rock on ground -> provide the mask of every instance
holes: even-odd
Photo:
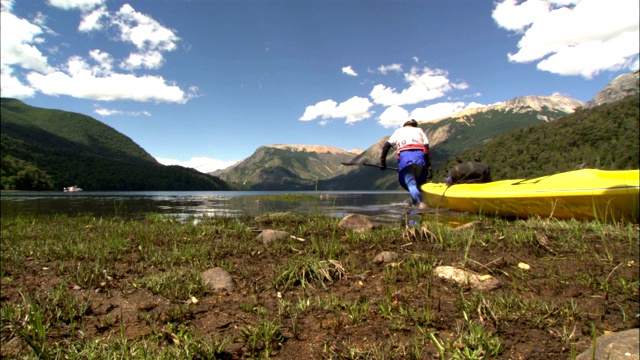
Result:
[[[589,360],[593,359],[600,360],[639,360],[639,354],[640,332],[638,328],[634,328],[629,330],[606,334],[596,338],[595,345],[595,357],[593,357],[593,344],[585,351],[576,357],[576,360]]]
[[[358,232],[362,232],[374,229],[374,224],[366,216],[358,214],[350,214],[345,217],[339,222],[338,226],[346,230],[350,230]]]
[[[215,267],[205,271],[201,275],[204,284],[210,286],[211,289],[215,291],[218,290],[226,290],[232,292],[236,290],[236,284],[234,280],[230,274],[225,270],[219,267]]]
[[[290,237],[290,233],[289,233],[285,231],[275,230],[267,229],[269,230],[264,230],[255,238],[260,241],[262,241],[264,245],[265,244],[269,243],[275,240],[281,240]]]
[[[376,256],[373,261],[376,264],[389,263],[393,261],[398,258],[398,254],[395,252],[387,251],[383,251]]]
[[[434,269],[434,274],[439,277],[456,283],[462,286],[470,286],[476,290],[485,290],[490,291],[500,286],[500,282],[489,275],[481,276],[472,272],[451,266],[439,266]]]

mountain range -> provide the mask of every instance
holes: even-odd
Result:
[[[0,98],[1,154],[2,159],[1,174],[2,190],[60,190],[65,187],[76,185],[86,190],[228,190],[227,184],[216,177],[187,168],[178,166],[165,166],[159,163],[147,152],[129,138],[101,122],[85,115],[60,110],[32,107],[17,99]]]
[[[343,166],[343,162],[379,164],[382,146],[388,137],[380,139],[365,150],[347,150],[318,145],[273,144],[259,147],[252,155],[231,167],[208,174],[177,166],[164,166],[130,139],[104,124],[85,115],[58,110],[34,108],[18,100],[1,98],[2,140],[2,188],[56,189],[73,184],[91,190],[368,190],[399,189],[394,171],[382,171],[368,166]],[[492,106],[465,110],[446,118],[418,124],[430,139],[432,160],[437,182],[459,160],[483,159],[491,163],[495,180],[513,176],[524,177],[543,172],[567,171],[579,165],[606,168],[638,168],[638,71],[617,77],[587,103],[558,95],[518,97]],[[396,166],[396,155],[392,151],[387,160],[388,167]],[[547,147],[541,148],[533,143],[544,143]],[[567,141],[571,152],[563,147]]]
[[[588,109],[597,106],[614,103],[630,95],[638,97],[638,71],[617,77],[588,103],[558,95],[548,96],[527,96],[519,97],[491,106],[464,110],[451,116],[434,121],[420,123],[420,127],[424,130],[430,140],[432,162],[437,176],[441,176],[454,164],[457,157],[462,156],[466,161],[481,157],[482,147],[499,137],[517,130],[540,126],[549,137],[555,132],[553,123],[558,119],[574,113],[576,109]],[[398,189],[395,172],[382,172],[370,167],[345,167],[336,170],[335,163],[344,161],[339,158],[332,161],[325,157],[331,172],[304,171],[302,175],[296,176],[297,164],[319,158],[313,147],[297,148],[297,154],[267,149],[273,146],[266,146],[258,149],[254,154],[232,167],[214,173],[227,182],[235,183],[241,178],[243,188],[258,189],[290,188],[294,189],[353,190]],[[379,164],[382,144],[386,141],[386,137],[379,140],[370,147],[346,162]],[[388,156],[388,166],[395,166],[397,156],[393,153]],[[497,175],[509,175],[516,176],[514,172],[498,170]],[[296,157],[295,166],[290,166],[289,161],[292,157]],[[274,174],[284,175],[273,182]],[[637,127],[632,127],[630,134],[637,133]],[[566,164],[562,169],[569,168],[576,164]],[[495,162],[494,156],[483,160]],[[521,176],[530,176],[530,174],[517,174]],[[475,152],[470,155],[467,151]]]
[[[226,169],[211,173],[230,183],[234,184],[236,188],[258,190],[310,190],[314,188],[319,180],[326,180],[348,172],[341,162],[348,162],[359,153],[333,147],[313,145],[309,146],[303,145],[288,145],[276,144],[267,146],[261,146],[248,158]]]

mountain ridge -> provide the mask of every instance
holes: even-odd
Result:
[[[589,107],[585,102],[556,94],[549,96],[541,96],[535,95],[516,97],[498,104],[472,109],[467,109],[435,121],[420,122],[420,126],[429,137],[434,168],[449,166],[451,158],[470,150],[479,149],[505,133],[540,124],[549,124],[558,119]],[[381,189],[399,189],[395,175],[388,172],[375,171],[373,167],[344,167],[342,172],[330,179],[319,179],[315,184],[316,188],[330,190]],[[378,164],[381,153],[380,149],[387,136],[379,140],[349,161],[351,163],[366,163]],[[390,166],[395,166],[396,160],[393,151],[387,161]],[[472,157],[480,157],[481,150]],[[605,101],[613,102],[614,98],[609,98]],[[614,81],[610,86],[615,88],[616,84]]]
[[[261,190],[312,189],[318,181],[327,179],[345,172],[340,163],[348,161],[358,154],[335,147],[316,145],[293,145],[276,144],[258,147],[252,155],[228,168],[210,173],[239,188],[247,188],[255,190]]]
[[[638,96],[640,93],[640,70],[636,70],[636,71],[618,76],[608,84],[589,101],[586,105],[587,108],[596,106],[621,100],[627,96],[632,95]]]
[[[544,96],[533,96],[523,96],[514,98],[497,104],[481,107],[466,109],[460,111],[452,115],[435,120],[433,122],[444,120],[448,118],[462,118],[466,116],[470,116],[480,112],[484,112],[492,110],[507,111],[511,110],[520,113],[533,110],[538,111],[542,111],[545,107],[568,113],[574,112],[576,108],[583,107],[585,103],[579,100],[566,97],[560,95]],[[544,117],[540,120],[550,121]]]
[[[347,153],[357,155],[363,151],[359,149],[348,150],[336,147],[331,146],[319,145],[313,145],[291,144],[272,144],[270,145],[266,145],[263,147],[269,147],[278,149],[282,149],[296,151],[302,151],[322,153]]]

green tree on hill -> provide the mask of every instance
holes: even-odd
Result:
[[[0,182],[2,190],[52,190],[54,187],[51,177],[45,172],[34,166],[34,165],[8,155],[1,158],[0,175],[1,180]]]
[[[567,115],[549,123],[544,123],[513,131],[498,137],[482,147],[468,150],[457,156],[462,162],[477,159],[490,163],[493,180],[525,178],[531,178],[584,168],[593,168],[613,170],[636,169],[640,168],[640,123],[640,104],[638,95],[633,95],[614,103],[602,105],[588,109],[579,109],[575,113]],[[433,181],[444,181],[448,170],[457,163],[455,158],[449,160],[437,169]]]

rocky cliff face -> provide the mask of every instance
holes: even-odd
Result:
[[[568,114],[574,112],[576,108],[582,107],[586,104],[579,100],[557,95],[551,96],[528,96],[518,97],[495,105],[464,110],[451,116],[451,118],[462,118],[466,116],[470,116],[475,114],[492,110],[505,111],[511,111],[517,113],[522,113],[534,111],[539,112],[546,110]],[[541,115],[541,120],[547,121],[552,120]]]
[[[363,151],[359,149],[350,150],[346,150],[339,148],[329,146],[315,145],[309,145],[287,144],[274,144],[266,146],[273,148],[294,151],[302,151],[320,153],[345,154],[355,156],[361,153]]]
[[[589,108],[600,105],[613,102],[620,100],[629,95],[640,95],[639,79],[640,71],[636,71],[631,73],[620,75],[611,82],[601,91],[594,96],[593,99],[588,102],[585,107]]]

